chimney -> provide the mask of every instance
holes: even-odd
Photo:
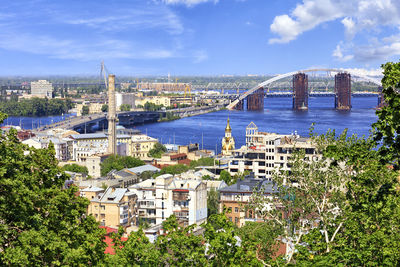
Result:
[[[108,105],[109,103],[108,112],[108,152],[111,154],[116,154],[116,124],[117,120],[116,113],[115,92],[115,75],[111,74],[110,74],[108,78]]]

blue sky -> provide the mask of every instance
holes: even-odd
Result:
[[[283,73],[311,67],[333,67],[365,69],[367,74],[375,74],[382,63],[388,60],[397,61],[400,55],[400,0],[201,0],[117,0],[111,1],[41,0],[23,1],[6,1],[0,8],[0,75],[98,75],[101,60],[105,61],[107,68],[117,75],[170,75],[272,74]]]

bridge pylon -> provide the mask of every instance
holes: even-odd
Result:
[[[265,88],[261,87],[258,89],[252,94],[247,97],[247,110],[256,111],[260,111],[264,110],[264,89]]]
[[[304,73],[298,73],[294,75],[293,76],[293,109],[296,110],[307,110],[308,108],[308,77],[309,76]]]
[[[335,108],[338,110],[350,110],[351,108],[351,75],[348,73],[343,72],[341,73],[337,73],[335,76]]]

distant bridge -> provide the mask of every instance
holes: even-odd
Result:
[[[340,69],[323,68],[319,69],[308,69],[291,72],[284,74],[279,75],[261,83],[251,89],[240,95],[237,99],[230,103],[227,107],[229,109],[233,109],[238,105],[240,110],[243,105],[243,100],[249,97],[248,102],[250,100],[251,104],[256,108],[253,109],[260,109],[261,104],[263,108],[263,102],[261,103],[260,97],[264,95],[263,89],[272,83],[276,81],[303,73],[316,72],[323,71],[328,73],[332,72],[337,73],[348,73],[363,80],[374,83],[378,86],[381,86],[381,82],[377,79],[369,77],[356,71],[352,70]],[[308,77],[302,77],[302,79],[299,83],[303,90],[303,97],[308,95],[307,89],[308,85]],[[347,98],[350,94],[350,88],[345,88],[347,91]],[[344,82],[350,82],[350,74],[348,77],[348,81],[345,80]],[[341,84],[341,88],[346,87],[345,85]],[[352,106],[348,103],[348,107]],[[305,92],[304,91],[304,87],[306,87]]]
[[[163,111],[141,111],[117,112],[118,124],[127,127],[131,126],[157,122],[161,117],[165,117],[167,112],[171,112],[178,116],[183,117],[191,116],[214,111],[220,110],[223,106],[190,107]],[[94,132],[97,127],[97,130],[107,129],[108,127],[107,113],[98,113],[82,116],[74,117],[70,117],[63,121],[43,126],[37,129],[36,132],[42,132],[57,128],[73,130],[82,133]]]

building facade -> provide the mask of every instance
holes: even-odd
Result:
[[[53,88],[52,83],[51,83],[46,80],[37,80],[39,81],[35,81],[31,82],[31,95],[34,97],[38,97],[45,98],[43,97],[52,98]]]
[[[200,180],[188,180],[173,176],[169,174],[165,174],[153,179],[149,179],[128,188],[138,196],[138,220],[150,223],[151,225],[160,224],[170,216],[174,214],[177,218],[180,224],[185,226],[193,224],[201,224],[207,219],[207,187],[206,183]]]
[[[291,155],[295,148],[301,148],[305,149],[306,155],[310,159],[318,157],[315,147],[309,138],[302,138],[296,134],[288,135],[283,135],[272,133],[260,132],[255,124],[252,122],[246,127],[246,145],[236,150],[232,151],[232,158],[229,159],[228,164],[228,170],[232,176],[233,175],[247,171],[252,172],[256,178],[271,180],[274,173],[278,168],[289,170],[290,166],[289,162],[291,158]]]
[[[90,200],[90,203],[88,207],[88,213],[94,216],[101,226],[115,227],[136,225],[136,204],[137,196],[126,188],[116,188],[110,187],[105,190],[97,187],[91,187],[81,190],[81,196]]]

